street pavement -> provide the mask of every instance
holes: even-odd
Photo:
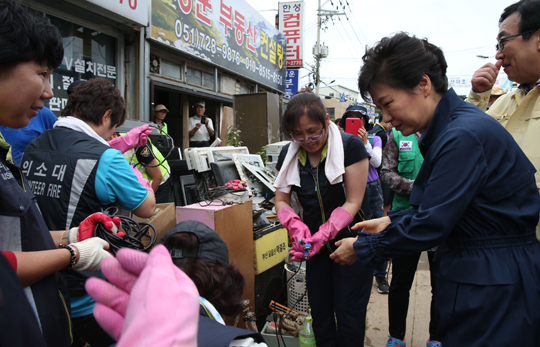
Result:
[[[428,329],[430,317],[431,290],[429,272],[429,265],[426,252],[423,252],[419,262],[417,272],[410,292],[409,311],[408,309],[406,336],[405,338],[407,347],[425,347],[427,339],[429,338]],[[380,294],[377,292],[377,288],[373,285],[369,303],[367,309],[365,347],[385,347],[388,339],[388,295]],[[390,284],[391,276],[391,269],[388,280]]]

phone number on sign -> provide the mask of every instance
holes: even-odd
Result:
[[[242,57],[239,52],[233,49],[229,46],[224,43],[221,48],[223,59],[234,62],[238,65],[243,64],[245,65],[246,69],[255,72],[258,70],[260,76],[264,77],[282,86],[283,81],[283,77],[274,71],[271,71],[271,69],[265,67],[261,64],[257,65],[256,61],[251,59],[247,57]]]
[[[187,23],[182,24],[181,20],[176,18],[175,25],[175,34],[178,39],[181,39],[185,42],[199,49],[202,49],[215,54],[217,49],[216,40],[195,28],[190,27]]]
[[[256,61],[247,57],[242,57],[240,53],[225,43],[220,48],[217,44],[215,39],[195,28],[191,27],[186,23],[182,24],[179,18],[175,22],[175,34],[177,38],[182,40],[190,45],[199,49],[205,50],[214,54],[218,51],[221,52],[223,59],[235,63],[238,65],[245,65],[246,70],[254,72],[258,71],[260,76],[264,77],[270,81],[271,80],[275,83],[282,85],[283,81],[283,77],[274,71],[274,72],[260,64],[258,66]]]

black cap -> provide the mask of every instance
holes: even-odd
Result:
[[[193,233],[197,238],[199,242],[199,247],[198,251],[179,249],[171,249],[170,252],[172,259],[179,258],[198,257],[203,258],[217,264],[228,265],[229,263],[229,256],[227,246],[218,234],[204,223],[192,220],[188,220],[177,224],[158,241],[158,244],[165,244],[168,238],[173,235],[179,233]]]
[[[349,105],[343,115],[344,118],[348,112],[360,112],[362,115],[367,116],[368,112],[366,107],[360,103],[356,102],[354,102]]]
[[[86,80],[77,80],[73,82],[69,85],[69,86],[67,90],[67,94],[70,95],[73,91],[74,88],[80,84],[84,82],[86,82]]]

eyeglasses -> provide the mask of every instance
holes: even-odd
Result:
[[[536,30],[531,30],[521,33],[505,37],[499,39],[498,44],[497,43],[495,47],[497,52],[498,51],[503,52],[505,45],[505,41],[509,40],[509,39],[524,35],[535,32],[540,29],[534,29]]]
[[[321,131],[322,132],[318,135],[313,136],[305,138],[299,139],[294,138],[292,134],[290,134],[291,139],[292,141],[297,143],[310,142],[314,142],[318,140],[323,136],[324,132],[324,128],[322,128]]]

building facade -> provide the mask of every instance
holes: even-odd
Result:
[[[164,104],[170,111],[165,121],[177,147],[185,148],[189,145],[188,118],[194,115],[194,102],[206,101],[206,115],[213,120],[216,136],[220,136],[222,119],[225,109],[233,106],[233,95],[262,92],[274,93],[281,97],[285,89],[285,63],[286,39],[278,30],[243,0],[155,0],[151,1],[137,0],[112,1],[108,0],[68,0],[60,2],[53,0],[25,0],[24,4],[31,10],[45,13],[59,29],[64,40],[65,57],[62,65],[54,71],[51,81],[55,96],[49,103],[49,107],[58,117],[67,101],[67,87],[75,80],[101,77],[109,80],[121,91],[126,101],[128,118],[134,120],[153,121],[153,105]]]

